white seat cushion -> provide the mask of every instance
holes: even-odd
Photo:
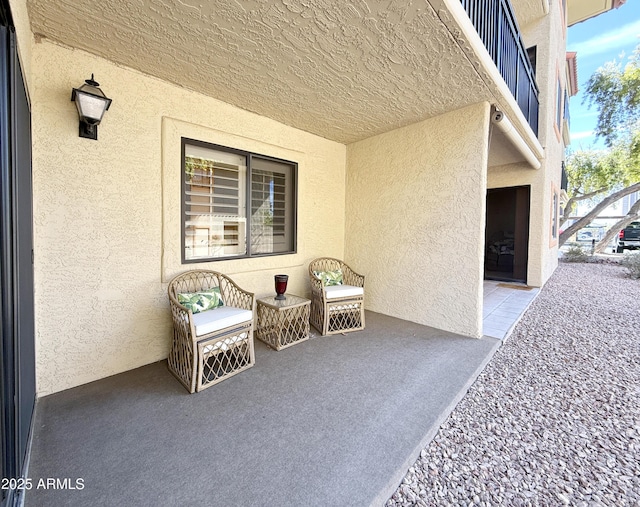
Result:
[[[196,336],[201,336],[235,325],[237,325],[253,320],[253,315],[252,311],[228,306],[221,307],[194,314],[193,319]]]
[[[364,294],[364,290],[363,287],[352,286],[348,285],[336,285],[332,286],[327,286],[324,288],[327,299],[342,298],[347,297],[360,296]]]

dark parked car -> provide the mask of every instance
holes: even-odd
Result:
[[[623,253],[625,249],[640,249],[640,222],[632,222],[625,228],[620,231],[616,249],[617,253]]]

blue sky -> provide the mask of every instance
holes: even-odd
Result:
[[[640,42],[640,0],[628,0],[619,9],[610,11],[587,21],[574,25],[568,29],[567,51],[577,51],[578,83],[579,93],[570,100],[570,109],[571,149],[575,151],[583,149],[600,148],[604,146],[601,140],[596,141],[593,131],[597,122],[597,111],[594,105],[590,108],[583,102],[585,84],[593,73],[606,62],[614,60],[625,62]]]

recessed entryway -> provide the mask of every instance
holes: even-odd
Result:
[[[529,231],[530,186],[513,187],[488,189],[486,205],[485,256],[484,267],[485,279],[522,282],[526,284],[528,259]]]

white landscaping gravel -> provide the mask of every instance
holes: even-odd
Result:
[[[406,475],[398,489],[386,503],[386,507],[409,506],[483,505],[530,506],[640,506],[640,281],[625,277],[625,269],[617,265],[560,263],[558,268],[507,339]]]

